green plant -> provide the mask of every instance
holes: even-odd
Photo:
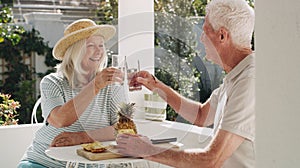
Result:
[[[155,76],[166,84],[170,86],[184,96],[203,103],[208,99],[213,89],[211,84],[208,72],[200,57],[205,55],[204,46],[200,47],[200,53],[199,50],[199,37],[197,37],[195,29],[202,31],[202,24],[204,20],[200,16],[205,16],[205,8],[209,0],[196,0],[192,1],[184,0],[160,0],[154,1],[155,19]],[[173,109],[168,106],[167,109],[167,119],[170,120],[178,119],[183,122],[185,122]],[[250,6],[254,7],[254,0],[247,0]],[[160,68],[156,66],[160,64]],[[179,9],[178,6],[182,6]]]
[[[192,17],[205,15],[204,11],[207,1],[197,0],[193,1],[181,0],[168,0],[164,1],[155,1],[154,5],[155,13],[155,76],[160,80],[184,96],[194,100],[203,102],[208,98],[211,93],[211,89],[204,80],[206,72],[206,67],[201,70],[196,68],[205,65],[198,65],[202,60],[194,60],[198,57],[197,46],[198,40],[195,30],[194,30],[198,22],[190,19]],[[182,122],[187,122],[172,109],[168,105],[167,110],[167,120],[176,120]],[[184,6],[179,9],[178,6]]]
[[[207,0],[196,0],[192,1],[184,0],[158,0],[154,1],[155,19],[155,76],[162,81],[185,96],[190,97],[196,100],[199,100],[199,91],[202,95],[201,98],[206,99],[210,94],[210,90],[206,90],[203,83],[200,79],[201,78],[200,71],[197,71],[194,65],[195,49],[195,36],[187,32],[191,32],[192,25],[188,24],[177,18],[188,18],[192,16],[203,16],[205,7]],[[118,17],[118,0],[101,0],[96,15],[101,19],[100,23],[114,24]],[[177,114],[173,109],[168,106],[167,109],[167,120],[174,120],[177,118]],[[161,58],[159,54],[159,50],[169,51],[163,54]],[[190,68],[189,74],[183,72],[185,68]],[[168,60],[162,60],[168,56],[170,56]],[[182,36],[176,37],[173,34]],[[176,60],[172,62],[170,60]],[[183,6],[179,8],[178,6]]]
[[[11,95],[7,94],[0,93],[0,97],[2,102],[0,105],[0,125],[17,125],[18,123],[18,119],[16,118],[18,115],[18,113],[16,109],[20,107],[21,106],[19,102],[9,98],[11,98]]]
[[[0,13],[0,43],[4,42],[5,40],[9,40],[14,45],[18,43],[21,39],[21,34],[24,33],[24,28],[20,26],[11,24],[13,23],[13,13],[11,8],[6,6],[5,6],[1,8]]]
[[[18,44],[14,45],[8,40],[0,44],[0,59],[5,60],[5,70],[2,74],[3,79],[0,83],[0,92],[8,93],[12,93],[12,96],[22,104],[20,111],[22,111],[19,118],[20,119],[19,123],[22,124],[30,123],[31,117],[31,111],[34,105],[37,98],[36,87],[35,83],[38,78],[43,76],[46,74],[38,74],[35,72],[35,68],[25,63],[24,59],[27,58],[34,59],[35,55],[42,56],[49,55],[51,52],[51,50],[41,37],[38,31],[32,29],[31,31],[27,31],[22,34],[20,42]],[[54,64],[50,57],[47,64]]]
[[[5,93],[11,93],[12,96],[22,104],[19,110],[23,112],[19,114],[19,124],[23,124],[30,123],[31,117],[31,112],[37,98],[38,93],[36,93],[36,80],[41,77],[53,71],[54,70],[50,68],[48,72],[40,74],[35,73],[35,68],[30,65],[25,63],[25,59],[29,60],[33,60],[35,56],[46,56],[45,64],[49,67],[54,67],[56,65],[57,61],[54,60],[51,53],[52,50],[40,35],[40,34],[37,30],[33,29],[30,31],[19,31],[12,28],[18,28],[21,30],[25,30],[21,27],[15,26],[13,23],[13,16],[11,8],[7,7],[3,7],[0,11],[0,57],[4,71],[1,72],[2,79],[0,81],[0,92]],[[41,121],[42,119],[39,115],[37,120]]]
[[[100,4],[96,12],[96,16],[100,18],[100,20],[98,24],[116,24],[118,23],[114,23],[118,18],[118,0],[99,0]]]

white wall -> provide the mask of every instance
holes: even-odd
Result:
[[[299,128],[300,114],[300,0],[291,0],[287,1],[281,0],[258,0],[255,2],[256,14],[256,73],[257,77],[256,82],[256,130],[257,168],[288,168],[299,167],[300,163],[300,132]]]
[[[4,126],[0,126],[0,136],[1,134],[0,143],[0,150],[1,148],[0,157],[0,167],[7,168],[16,168],[19,162],[22,158],[26,150],[31,143],[34,137],[35,132],[41,127],[42,127],[43,123],[39,123],[37,124],[28,124],[16,125]]]

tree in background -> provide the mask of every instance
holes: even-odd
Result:
[[[0,43],[2,43],[6,40],[10,40],[13,45],[17,44],[20,40],[21,38],[20,36],[23,32],[24,34],[24,29],[22,27],[13,24],[13,13],[11,8],[12,7],[8,6],[12,4],[6,4],[1,1],[0,6],[1,6],[0,13]]]
[[[203,102],[208,98],[211,93],[211,86],[209,76],[204,64],[199,56],[197,46],[199,39],[197,35],[197,31],[201,31],[201,28],[197,27],[204,20],[200,18],[196,19],[191,19],[192,17],[204,15],[205,6],[208,2],[197,0],[193,1],[183,0],[168,0],[160,1],[156,0],[155,5],[155,63],[156,67],[155,74],[159,79],[186,97]],[[172,109],[168,105],[167,110],[167,120],[176,120],[186,122]]]
[[[36,91],[35,82],[38,76],[33,68],[29,65],[24,62],[25,58],[29,59],[33,59],[36,53],[40,56],[46,55],[46,65],[49,66],[54,66],[55,64],[51,55],[51,50],[52,50],[36,30],[29,31],[25,31],[23,27],[17,26],[13,24],[13,14],[11,8],[4,4],[0,11],[0,55],[0,59],[2,62],[4,70],[5,71],[1,72],[2,80],[0,80],[0,92],[3,93],[10,94],[16,100],[20,102],[21,106],[18,110],[20,112],[18,116],[20,124],[30,123],[32,109],[36,100]],[[42,120],[40,116],[39,121]],[[44,76],[41,73],[40,76]]]
[[[100,20],[99,24],[110,24],[115,25],[119,24],[117,23],[116,22],[118,18],[118,0],[99,0],[100,2],[99,7],[96,12],[96,16],[100,18],[99,20]]]
[[[51,49],[49,48],[47,43],[44,43],[43,38],[40,37],[39,32],[33,29],[32,31],[27,31],[22,34],[20,42],[14,46],[8,39],[0,44],[0,59],[5,60],[6,64],[5,65],[6,70],[1,75],[5,78],[0,81],[0,92],[5,93],[11,94],[14,99],[20,102],[21,106],[19,109],[20,112],[19,117],[19,123],[21,124],[30,123],[32,109],[36,100],[36,95],[37,95],[35,86],[36,80],[39,77],[34,68],[24,62],[24,58],[33,59],[35,54],[38,54],[38,56],[43,56],[51,54]]]
[[[203,45],[199,41],[200,34],[202,33],[202,24],[204,20],[205,12],[205,8],[209,0],[195,0],[191,1],[187,0],[154,0],[155,18],[155,63],[156,67],[155,74],[159,79],[176,90],[181,94],[185,96],[204,103],[210,95],[213,89],[219,85],[222,81],[223,75],[221,68],[213,65],[203,59],[205,56],[205,50]],[[187,122],[179,116],[168,106],[167,112],[169,120],[173,120],[176,118],[180,121]],[[206,68],[207,65],[212,65],[216,70],[218,74],[209,74]],[[245,0],[253,7],[254,7],[254,0]],[[252,40],[253,48],[254,50],[254,40]]]
[[[198,56],[206,53],[202,52],[197,52],[197,41],[199,40],[194,33],[197,28],[199,32],[199,25],[201,25],[201,20],[192,18],[205,15],[205,7],[209,0],[195,0],[191,1],[185,0],[155,0],[155,60],[156,67],[155,74],[162,81],[187,97],[204,102],[211,92],[211,86],[205,66],[202,61],[202,57]],[[24,56],[32,57],[33,52],[46,56],[46,65],[53,68],[58,62],[52,58],[51,50],[40,36],[38,31],[24,32],[23,28],[13,24],[13,15],[10,7],[12,0],[1,0],[0,21],[0,59],[5,59],[7,71],[2,74],[6,77],[0,81],[0,92],[5,93],[10,93],[21,105],[20,123],[29,123],[30,119],[31,111],[36,100],[35,86],[34,85],[36,77],[43,77],[45,74],[36,74],[35,70],[22,62]],[[118,15],[118,0],[100,0],[99,11],[95,14],[101,19],[100,23],[117,25]],[[168,106],[168,120],[176,120],[177,114]],[[254,0],[245,0],[253,7],[254,7]],[[54,70],[51,69],[47,74]]]
[[[155,18],[155,74],[157,78],[187,97],[192,98],[196,100],[203,101],[207,99],[211,92],[208,75],[205,68],[203,64],[201,66],[201,59],[199,65],[199,57],[197,57],[196,46],[197,37],[193,31],[195,28],[195,21],[191,21],[189,18],[193,16],[200,16],[204,15],[204,11],[207,1],[196,0],[192,1],[184,0],[154,0]],[[100,23],[117,25],[118,13],[118,0],[100,0],[100,5],[97,12],[97,16],[101,19]],[[177,114],[168,105],[167,110],[167,120],[176,120]],[[199,66],[204,68],[199,70]]]

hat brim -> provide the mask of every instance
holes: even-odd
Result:
[[[67,49],[73,44],[78,41],[89,37],[92,35],[100,35],[104,38],[104,42],[105,42],[111,39],[115,34],[116,30],[114,26],[108,25],[97,25],[87,28],[74,32],[71,33],[66,36],[65,36],[58,41],[54,47],[52,53],[55,59],[60,60],[62,60]]]

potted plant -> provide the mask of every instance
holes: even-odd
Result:
[[[17,125],[18,123],[18,119],[16,118],[18,115],[17,108],[21,107],[20,106],[20,103],[17,101],[13,101],[15,100],[11,99],[11,95],[10,94],[6,94],[0,93],[0,125]]]

